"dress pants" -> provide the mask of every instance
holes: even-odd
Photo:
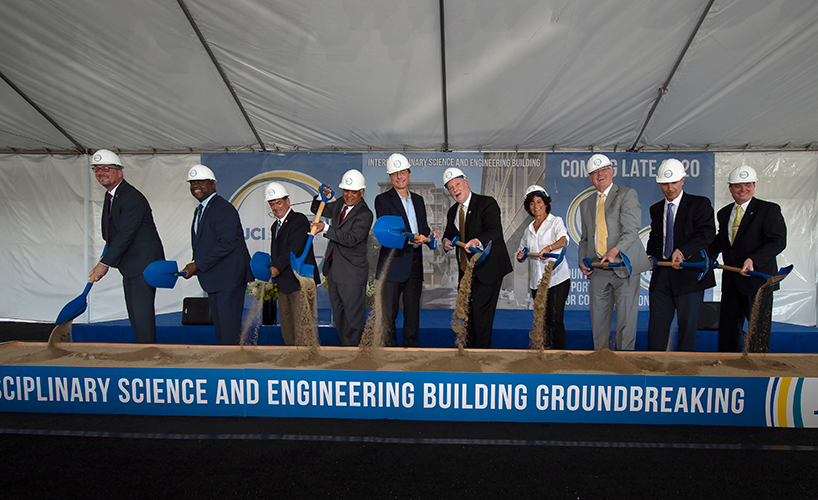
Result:
[[[552,343],[550,347],[554,349],[565,349],[566,345],[566,331],[564,323],[564,313],[566,300],[570,290],[570,278],[548,289],[547,307],[544,325],[545,325],[546,338],[550,338]],[[531,289],[532,298],[536,298],[538,289]]]
[[[590,298],[590,314],[595,350],[610,348],[610,333],[614,307],[617,315],[615,346],[616,350],[634,350],[638,316],[638,306],[640,287],[640,275],[637,274],[628,278],[620,278],[611,270],[596,268],[590,276],[589,292]]]
[[[126,305],[130,323],[135,334],[134,343],[156,343],[155,326],[155,295],[156,289],[147,283],[147,282],[142,274],[132,278],[123,278],[123,287]]]
[[[741,294],[735,285],[735,279],[744,279],[739,276],[734,279],[729,278],[722,280],[721,300],[719,322],[719,352],[741,352],[745,320],[750,318],[756,296]],[[773,296],[773,292],[769,287],[762,290],[758,297],[759,303],[758,324],[754,334],[750,341],[749,352],[769,352]]]
[[[338,284],[333,281],[330,273],[327,278],[329,297],[340,345],[345,346],[359,346],[365,323],[365,301],[366,285],[352,285]]]
[[[412,260],[412,268],[408,279],[404,282],[396,282],[386,281],[382,282],[383,332],[386,346],[393,346],[397,345],[396,327],[395,323],[400,306],[401,294],[403,298],[404,320],[402,347],[417,347],[419,340],[419,326],[420,300],[423,282],[422,255],[422,249],[418,248],[413,251]]]
[[[496,311],[497,303],[502,284],[502,279],[488,284],[483,284],[474,276],[472,287],[471,307],[469,315],[469,321],[467,339],[467,347],[472,348],[490,348],[493,329],[493,323]]]
[[[653,273],[650,295],[648,339],[648,349],[652,351],[664,351],[668,349],[670,329],[674,315],[677,314],[678,335],[676,351],[695,351],[695,345],[699,319],[703,304],[704,290],[678,295],[673,295],[668,274],[672,272],[692,272],[683,270],[679,271],[671,268],[659,267]]]
[[[277,301],[278,305],[280,327],[283,340],[285,345],[296,345],[296,340],[295,316],[300,312],[300,306],[299,301],[301,294],[301,290],[287,294],[279,292]]]
[[[210,310],[216,333],[217,340],[219,344],[230,345],[237,345],[241,331],[241,324],[246,288],[246,284],[232,289],[210,293],[208,295]]]

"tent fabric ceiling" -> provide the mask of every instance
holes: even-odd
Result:
[[[0,7],[0,150],[18,152],[95,150],[103,147],[132,152],[279,150],[444,150],[713,149],[815,149],[818,136],[818,3],[813,0],[702,0],[679,2],[660,0],[414,0],[410,1],[334,0],[319,2],[284,0],[70,1],[5,0]]]

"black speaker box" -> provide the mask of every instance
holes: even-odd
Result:
[[[700,330],[719,330],[720,302],[704,302],[703,305],[700,316],[697,329]]]
[[[209,305],[209,299],[206,297],[189,297],[183,299],[182,324],[187,326],[202,325],[213,325]]]

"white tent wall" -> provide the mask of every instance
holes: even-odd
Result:
[[[90,173],[87,156],[0,155],[0,232],[3,236],[3,250],[0,254],[0,278],[5,285],[0,291],[0,318],[53,322],[61,308],[80,293],[103,247],[100,232],[101,203],[105,192]],[[757,197],[780,204],[788,227],[788,246],[778,260],[780,267],[793,263],[796,269],[782,284],[775,296],[774,320],[805,325],[816,325],[818,265],[816,258],[818,226],[818,152],[783,153],[720,153],[716,155],[715,211],[732,201],[725,181],[731,168],[745,163],[754,167],[760,176],[756,192]],[[185,177],[189,167],[200,162],[197,154],[181,155],[121,155],[127,180],[145,194],[151,204],[156,225],[163,243],[167,260],[176,260],[182,268],[190,259],[190,223],[196,202],[189,192]],[[89,310],[76,322],[99,321],[127,318],[119,273],[112,269],[92,290],[89,296]],[[197,280],[179,280],[174,290],[158,290],[156,301],[157,314],[180,311],[183,297],[203,295]],[[649,200],[642,200],[644,210]]]
[[[816,260],[818,225],[818,155],[811,153],[720,153],[715,155],[715,191],[714,210],[718,210],[733,202],[726,180],[733,169],[741,165],[748,165],[754,168],[759,176],[755,192],[757,198],[780,204],[787,227],[787,247],[777,258],[779,268],[792,264],[795,269],[781,283],[781,288],[774,293],[774,305],[773,320],[790,323],[812,326],[816,325],[817,290],[818,284],[818,264]],[[720,277],[715,291],[714,300],[720,298]]]
[[[43,155],[0,155],[0,232],[3,236],[3,250],[0,254],[0,277],[5,285],[0,291],[0,318],[53,322],[62,307],[81,292],[104,246],[100,231],[101,206],[105,191],[93,177],[87,156],[62,157]],[[188,168],[199,162],[199,155],[120,155],[124,166],[125,178],[147,197],[151,205],[155,222],[164,246],[166,259],[175,260],[182,266],[191,260],[190,239],[190,220],[196,204],[185,181]],[[112,268],[103,279],[94,285],[88,297],[88,311],[74,321],[78,323],[127,318],[120,274]],[[197,281],[180,279],[174,290],[157,290],[156,314],[180,311],[183,297],[203,295]]]

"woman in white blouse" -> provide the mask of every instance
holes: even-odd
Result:
[[[528,258],[530,275],[529,283],[532,295],[536,298],[538,285],[544,273],[549,257],[542,257],[547,253],[559,253],[564,245],[568,245],[569,239],[563,219],[551,214],[551,198],[542,186],[532,185],[526,191],[523,207],[534,219],[526,229],[520,243],[517,255],[518,261],[524,257],[523,249],[527,247],[530,252],[538,252],[540,257]],[[570,289],[570,268],[564,258],[563,261],[553,269],[547,291],[548,295],[545,316],[545,336],[552,339],[554,349],[565,349],[566,339],[566,332],[564,324],[564,312],[566,300]]]

